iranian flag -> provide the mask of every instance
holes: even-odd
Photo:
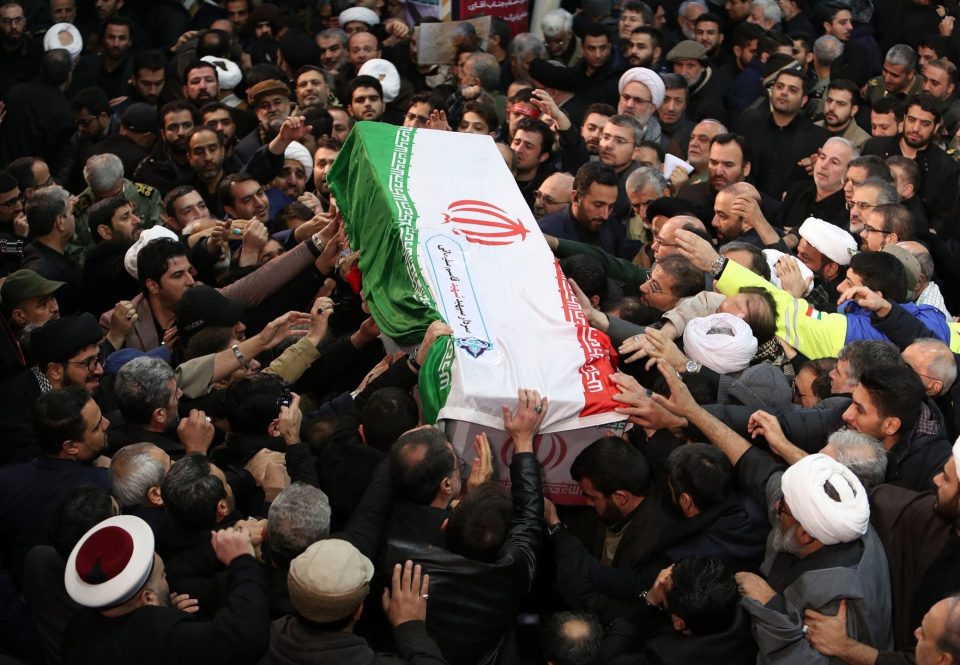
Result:
[[[454,329],[454,337],[444,337],[432,346],[421,371],[419,388],[427,422],[460,421],[494,429],[502,428],[502,405],[515,406],[518,388],[534,389],[551,399],[542,433],[595,427],[624,420],[613,411],[615,389],[609,382],[612,352],[608,336],[588,326],[582,311],[492,139],[488,136],[398,127],[383,123],[361,122],[355,126],[327,177],[344,219],[351,247],[360,251],[359,266],[368,305],[381,331],[402,346],[418,345],[429,323],[440,318]]]

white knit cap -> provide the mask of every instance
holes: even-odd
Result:
[[[176,241],[180,241],[175,232],[163,226],[158,225],[145,230],[141,234],[137,241],[128,248],[124,256],[124,266],[126,270],[134,279],[138,279],[137,259],[140,251],[144,247],[150,242],[162,238],[168,238]]]
[[[849,264],[852,256],[857,253],[858,247],[857,242],[850,233],[824,220],[812,217],[808,217],[799,228],[799,235],[818,251],[832,261],[844,266]]]
[[[748,367],[758,348],[758,342],[748,324],[741,319],[729,313],[717,313],[704,317],[694,318],[688,322],[683,334],[684,352],[691,359],[700,363],[721,374],[728,374],[741,371]]]
[[[202,61],[210,63],[215,67],[218,79],[219,89],[227,91],[234,90],[241,82],[243,77],[241,69],[237,64],[230,60],[209,55],[201,58]]]
[[[364,75],[379,79],[382,87],[384,103],[391,103],[398,96],[400,88],[400,77],[397,69],[392,63],[384,59],[371,59],[364,63],[358,71],[358,75]]]
[[[341,12],[338,17],[338,21],[341,28],[350,22],[358,21],[363,22],[371,26],[379,24],[380,20],[378,15],[370,9],[365,7],[351,7]]]
[[[294,160],[298,161],[303,165],[305,170],[308,175],[312,174],[313,165],[310,153],[304,145],[296,141],[292,141],[284,151],[284,160]]]
[[[622,94],[626,85],[631,82],[639,82],[646,86],[650,92],[653,105],[658,108],[662,105],[665,94],[665,87],[663,81],[658,74],[651,70],[643,67],[634,67],[626,71],[620,78],[618,86],[618,91]]]
[[[797,520],[806,532],[825,545],[851,542],[865,535],[869,524],[870,509],[867,493],[861,482],[852,471],[832,458],[820,453],[805,457],[788,468],[782,476],[781,485],[784,498],[793,517]],[[827,494],[824,487],[828,482],[840,500],[836,500]]]
[[[83,39],[79,31],[73,24],[64,22],[56,24],[47,30],[43,39],[43,43],[44,51],[49,51],[55,49],[63,49],[67,50],[72,59],[76,60],[79,56],[83,49]]]

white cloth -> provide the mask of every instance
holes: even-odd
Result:
[[[665,94],[665,87],[663,81],[658,74],[651,70],[643,67],[634,67],[624,72],[619,81],[618,90],[621,94],[627,84],[634,81],[639,82],[646,86],[650,92],[653,105],[658,108],[662,105]]]
[[[297,141],[292,141],[285,150],[284,155],[284,160],[294,160],[298,161],[303,165],[308,177],[312,174],[313,165],[310,153],[306,147]]]
[[[241,83],[243,76],[241,69],[237,64],[230,60],[209,55],[201,58],[202,61],[210,63],[215,67],[218,79],[219,89],[226,91],[234,90]]]
[[[338,16],[338,21],[341,28],[350,22],[358,21],[366,23],[371,26],[379,24],[380,20],[377,14],[369,8],[361,7],[351,7],[341,12]]]
[[[777,288],[782,288],[782,282],[777,274],[776,265],[780,259],[786,256],[794,261],[797,265],[804,280],[810,279],[807,288],[804,293],[805,296],[812,290],[814,273],[798,258],[784,253],[774,249],[764,249],[762,251],[770,268],[771,274],[770,280]]]
[[[400,86],[400,77],[398,71],[394,65],[387,60],[381,59],[371,59],[364,63],[358,71],[358,75],[372,76],[380,81],[382,87],[384,103],[388,104],[394,101],[399,94]]]
[[[853,472],[832,458],[820,453],[805,457],[790,467],[783,473],[781,485],[784,497],[790,512],[807,533],[825,545],[851,542],[861,537],[867,532],[870,516],[870,508],[866,490]],[[824,487],[828,482],[839,497],[838,501],[829,496]]]
[[[44,51],[49,51],[55,49],[66,49],[74,61],[78,58],[83,49],[83,39],[78,29],[72,23],[58,23],[49,28],[44,35],[43,42]]]
[[[690,358],[721,374],[728,374],[745,370],[757,351],[758,342],[747,323],[732,314],[724,313],[718,313],[690,320],[683,333],[684,352]]]
[[[818,251],[832,261],[844,266],[849,264],[852,256],[858,252],[858,244],[851,234],[837,226],[818,218],[808,217],[799,228],[799,235]]]
[[[930,281],[917,298],[915,304],[920,305],[929,305],[934,307],[941,311],[948,320],[953,318],[947,309],[941,292],[938,285]]]
[[[150,242],[162,238],[168,238],[176,241],[180,240],[172,230],[162,226],[155,226],[142,232],[139,238],[126,252],[124,258],[124,266],[126,270],[134,279],[138,279],[137,258],[140,250]]]

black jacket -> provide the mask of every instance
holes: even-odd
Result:
[[[260,665],[360,665],[438,664],[446,663],[435,642],[428,636],[424,621],[410,621],[397,626],[393,631],[393,636],[399,656],[374,652],[363,638],[352,633],[316,630],[293,616],[288,616],[273,622],[271,626],[269,651],[260,662]]]
[[[254,558],[244,554],[230,563],[230,602],[209,621],[199,621],[190,615],[171,607],[145,606],[119,618],[107,618],[95,610],[86,610],[72,620],[65,633],[62,652],[64,665],[126,665],[134,660],[138,665],[220,665],[240,665],[256,663],[267,646],[269,621],[268,606],[262,573]]]
[[[813,124],[802,111],[786,127],[779,127],[774,121],[769,105],[765,104],[759,111],[747,111],[740,115],[739,130],[745,137],[751,150],[751,173],[759,190],[781,201],[786,188],[793,182],[803,182],[809,178],[797,162],[815,153],[829,136],[827,130]]]
[[[957,183],[960,176],[960,165],[952,159],[938,146],[931,144],[924,150],[918,152],[914,160],[919,168],[921,176],[920,196],[926,210],[930,226],[939,233],[949,231],[948,235],[957,236],[956,225],[948,222],[948,216],[953,213],[957,202]],[[875,155],[885,159],[890,156],[902,156],[899,136],[872,138],[863,146],[862,155]]]
[[[901,436],[900,440],[886,453],[888,459],[885,482],[919,491],[933,488],[932,480],[941,470],[945,461],[951,456],[951,446],[945,437],[941,417],[938,432],[924,434],[923,427],[935,428],[939,411],[925,402],[918,426]],[[851,402],[842,399],[838,405],[825,409],[814,409],[771,410],[772,415],[777,416],[786,438],[802,449],[810,453],[819,452],[826,444],[829,434],[843,427],[842,415]],[[755,408],[750,407],[709,405],[705,408],[742,436],[749,439],[746,425]]]
[[[120,243],[112,241],[101,241],[90,248],[84,261],[83,272],[83,288],[85,299],[85,309],[99,318],[101,314],[114,308],[120,300],[132,300],[140,291],[139,284],[124,268],[124,259],[127,248]]]
[[[494,564],[475,561],[442,549],[409,542],[391,541],[387,553],[388,568],[394,563],[411,559],[423,565],[424,572],[430,574],[430,597],[427,622],[428,631],[436,640],[443,654],[453,664],[485,664],[498,662],[510,640],[520,600],[530,590],[536,571],[542,524],[543,498],[539,464],[533,453],[514,454],[511,466],[511,489],[514,513],[511,531]]]

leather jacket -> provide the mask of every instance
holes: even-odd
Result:
[[[385,559],[388,565],[411,559],[421,564],[430,577],[427,629],[451,665],[482,665],[511,662],[511,637],[520,599],[530,590],[535,575],[542,527],[543,501],[539,464],[533,453],[514,454],[511,466],[511,491],[513,499],[513,520],[511,529],[496,561],[489,563],[472,560],[440,548],[419,543],[389,540]]]

